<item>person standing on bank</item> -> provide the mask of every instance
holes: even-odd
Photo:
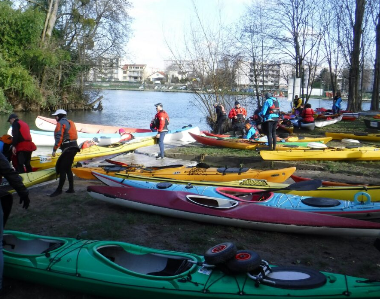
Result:
[[[222,104],[218,103],[214,103],[215,111],[217,117],[216,124],[216,134],[223,134],[223,125],[227,118],[227,117],[224,106]]]
[[[157,131],[157,133],[156,137],[158,140],[160,150],[160,154],[155,158],[158,159],[164,159],[164,139],[167,132],[168,132],[169,118],[168,114],[163,110],[163,104],[161,103],[157,103],[156,105],[155,103],[156,110],[157,112],[154,119],[154,127]]]
[[[37,149],[36,145],[32,142],[32,138],[30,133],[30,129],[27,123],[21,120],[19,120],[17,114],[11,114],[8,118],[8,122],[10,122],[12,129],[12,152],[16,157],[17,161],[17,165],[16,169],[18,173],[32,172],[32,168],[30,163],[31,161],[32,152]]]
[[[20,203],[24,209],[28,209],[30,203],[29,194],[28,190],[23,183],[21,178],[17,172],[11,167],[9,162],[5,156],[0,152],[0,176],[4,176],[11,186],[15,189],[18,194],[20,198]],[[4,288],[2,282],[4,265],[3,250],[3,230],[11,211],[13,202],[13,195],[3,190],[0,190],[0,255],[0,297],[5,295],[9,289]]]
[[[236,131],[240,131],[244,137],[245,133],[245,122],[247,114],[247,112],[245,108],[241,107],[239,102],[235,100],[235,107],[231,109],[228,116],[232,121],[233,133],[234,131],[233,135],[236,136]]]
[[[332,110],[333,114],[339,114],[341,109],[341,101],[342,103],[341,93],[342,92],[338,91],[337,90],[336,95],[333,100],[333,105]]]
[[[279,105],[279,101],[274,97],[273,97],[271,93],[266,93],[265,96],[266,100],[259,115],[263,118],[263,122],[262,126],[263,132],[267,135],[269,148],[272,150],[275,150],[277,141],[276,130],[279,118],[280,112]]]
[[[69,184],[69,188],[65,193],[75,193],[74,189],[74,185],[73,174],[71,169],[75,156],[80,150],[77,143],[77,131],[74,122],[66,118],[67,113],[64,109],[59,109],[52,115],[56,117],[57,124],[54,132],[55,144],[53,148],[52,156],[54,157],[58,148],[62,149],[62,153],[59,158],[56,164],[56,171],[60,176],[59,180],[59,184],[57,188],[49,197],[54,197],[60,195],[62,192],[63,186],[67,177]]]

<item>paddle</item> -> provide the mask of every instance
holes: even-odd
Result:
[[[259,192],[263,193],[270,192],[275,192],[284,190],[299,191],[307,191],[314,190],[322,186],[322,180],[309,180],[311,181],[306,181],[298,182],[291,184],[288,186],[284,188],[279,188],[275,189],[275,188],[266,190],[262,190]]]

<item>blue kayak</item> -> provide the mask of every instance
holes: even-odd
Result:
[[[234,200],[254,202],[255,204],[264,206],[308,212],[313,212],[359,219],[369,219],[380,218],[380,202],[372,202],[369,194],[364,192],[358,192],[353,201],[340,200],[328,198],[301,196],[284,193],[276,193],[258,189],[249,189],[226,187],[202,186],[178,184],[167,182],[161,182],[159,183],[146,181],[132,180],[107,175],[94,172],[92,172],[94,176],[108,186],[120,187],[121,186],[148,189],[164,190],[171,191],[182,191],[210,197],[234,199]],[[366,198],[365,202],[359,201],[358,198]]]

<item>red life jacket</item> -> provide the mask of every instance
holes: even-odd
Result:
[[[158,132],[167,131],[168,131],[169,119],[169,117],[167,113],[163,110],[161,110],[155,115],[154,124],[154,125]]]
[[[302,112],[302,115],[301,115],[304,121],[313,122],[314,120],[314,113],[313,109],[309,108],[305,108]]]
[[[271,107],[268,110],[267,114],[279,114],[280,112],[279,102],[276,98],[272,98],[273,103]]]
[[[16,146],[16,151],[22,151],[31,152],[36,150],[37,148],[33,142],[32,143],[32,138],[30,132],[30,130],[28,124],[21,120],[18,120],[18,124],[20,125],[20,129],[19,132],[23,139],[23,141],[19,142]]]

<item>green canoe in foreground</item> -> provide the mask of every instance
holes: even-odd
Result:
[[[224,265],[235,271],[240,270],[249,264],[250,273],[231,275],[204,264],[204,257],[194,254],[152,249],[116,241],[96,241],[49,237],[11,231],[4,231],[4,243],[5,275],[13,278],[101,296],[119,298],[199,298],[349,298],[380,298],[380,282],[376,282],[344,275],[320,272],[304,267],[278,267],[270,266],[252,251],[234,253]],[[220,262],[221,255],[227,253],[228,243],[216,245],[205,253],[208,263],[211,259],[216,262]],[[264,276],[259,275],[265,272]]]

